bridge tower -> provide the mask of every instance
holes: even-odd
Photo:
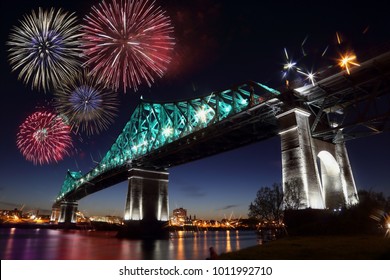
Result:
[[[357,192],[352,171],[344,141],[336,144],[311,137],[309,118],[311,114],[305,110],[298,108],[294,108],[278,115],[280,130],[282,161],[283,188],[285,189],[287,182],[298,179],[304,191],[302,208],[325,209],[337,209],[346,204],[350,205],[358,202]]]
[[[168,172],[159,170],[131,168],[129,171],[128,184],[128,192],[126,202],[124,217],[125,223],[127,227],[126,232],[122,233],[126,236],[142,236],[146,237],[152,235],[161,235],[166,233],[164,227],[169,219],[168,192]]]

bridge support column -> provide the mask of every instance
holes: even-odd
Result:
[[[76,215],[78,204],[77,202],[71,201],[73,202],[67,201],[63,201],[62,203],[61,201],[60,212],[60,216],[58,220],[58,223],[67,227],[76,225]]]
[[[284,189],[288,181],[297,179],[301,182],[304,190],[303,208],[328,209],[337,209],[346,204],[348,205],[357,203],[357,192],[346,148],[344,143],[336,144],[312,138],[311,136],[309,120],[310,113],[301,109],[295,108],[277,116],[281,127],[280,133],[282,158],[283,185]]]
[[[60,208],[52,208],[52,212],[50,218],[50,223],[58,223],[60,216],[61,212]]]
[[[337,143],[335,149],[336,159],[339,164],[342,182],[343,192],[344,192],[347,203],[353,205],[358,203],[358,195],[353,175],[351,166],[350,165],[349,159],[345,143]]]
[[[127,234],[138,236],[160,235],[165,231],[164,227],[169,219],[168,194],[168,177],[169,173],[164,171],[140,169],[133,168],[129,170],[129,182],[124,219],[128,229]]]

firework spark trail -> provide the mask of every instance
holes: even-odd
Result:
[[[101,83],[97,82],[97,79],[91,76],[86,69],[83,72],[73,78],[71,82],[66,83],[61,87],[58,88],[54,94],[55,95],[54,104],[59,114],[63,115],[67,118],[73,129],[77,132],[79,131],[84,132],[88,135],[97,134],[106,129],[112,124],[117,111],[119,103],[117,94],[111,90],[107,88]]]
[[[342,40],[341,35],[337,32],[336,31],[336,36],[337,42],[340,46],[342,42]]]
[[[108,2],[103,1],[99,6],[94,6],[90,14],[85,17],[85,23],[83,27],[84,34],[83,38],[84,52],[87,57],[86,65],[91,69],[91,74],[97,77],[116,91],[122,86],[125,93],[127,88],[133,88],[135,92],[143,81],[150,87],[154,81],[155,76],[162,77],[170,63],[174,40],[172,36],[173,30],[169,17],[157,6],[147,1],[137,0],[113,0]]]
[[[9,62],[13,71],[19,71],[18,79],[23,81],[27,85],[31,83],[31,89],[43,90],[45,92],[54,88],[77,71],[81,64],[79,60],[82,53],[81,46],[79,40],[81,35],[79,32],[81,26],[77,22],[77,17],[72,13],[65,12],[61,9],[57,9],[44,10],[40,7],[37,14],[34,9],[30,15],[25,15],[23,20],[20,21],[20,26],[14,26],[9,36],[9,41],[6,43],[9,47]]]
[[[324,57],[329,47],[329,46],[328,44],[322,53],[321,56]]]
[[[307,54],[305,51],[304,46],[308,38],[308,34],[304,39],[302,43],[301,44],[301,48],[303,56],[306,56]]]
[[[35,164],[43,164],[61,161],[65,155],[69,155],[68,151],[72,146],[72,140],[70,134],[70,127],[58,116],[49,112],[42,111],[38,111],[29,116],[20,126],[17,135],[17,139],[16,143],[18,148],[24,157],[29,161],[31,161]]]
[[[291,60],[286,48],[284,48],[284,53],[286,61],[284,65],[283,64],[282,78],[286,80],[286,84],[289,85],[288,75],[291,70],[295,70],[295,72],[303,76],[307,80],[314,86],[317,78],[328,69],[332,68],[333,65],[321,68],[315,72],[311,71],[303,70],[307,67],[301,67]],[[347,49],[346,51],[335,50],[339,53],[339,57],[337,60],[337,65],[343,69],[349,74],[351,73],[351,68],[354,66],[361,66],[357,61],[357,57],[352,51]],[[338,31],[336,34],[336,49],[342,48],[345,42],[345,40]],[[321,58],[325,56],[329,51],[329,45],[327,45],[321,54]],[[307,42],[308,37],[307,35],[301,44],[302,51],[306,42]],[[303,50],[303,56],[307,56],[306,52]]]

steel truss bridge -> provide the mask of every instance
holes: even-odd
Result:
[[[53,206],[58,206],[64,201],[76,201],[88,195],[128,179],[128,168],[135,168],[161,170],[273,137],[281,131],[277,116],[294,108],[300,108],[310,113],[310,131],[312,137],[334,143],[339,143],[344,141],[389,130],[390,100],[390,51],[363,62],[359,67],[354,67],[349,75],[343,71],[327,76],[313,85],[309,85],[278,91],[260,83],[251,81],[201,97],[187,100],[168,102],[150,102],[142,100],[133,113],[130,119],[113,145],[100,162],[92,170],[85,174],[68,171],[58,196]]]

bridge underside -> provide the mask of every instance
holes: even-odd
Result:
[[[335,143],[340,143],[349,140],[376,134],[390,130],[390,59],[390,51],[366,61],[359,66],[352,69],[350,75],[343,72],[328,77],[317,82],[314,86],[310,85],[295,89],[293,94],[297,98],[295,101],[296,105],[302,103],[301,107],[306,107],[313,116],[311,123],[311,133],[312,137]]]
[[[132,162],[132,166],[153,169],[167,168],[196,160],[234,149],[276,136],[279,130],[278,123],[275,113],[272,109],[273,105],[280,104],[279,99],[273,99],[264,104],[252,108],[233,117],[220,122],[210,127],[200,130],[178,140],[168,144]]]

